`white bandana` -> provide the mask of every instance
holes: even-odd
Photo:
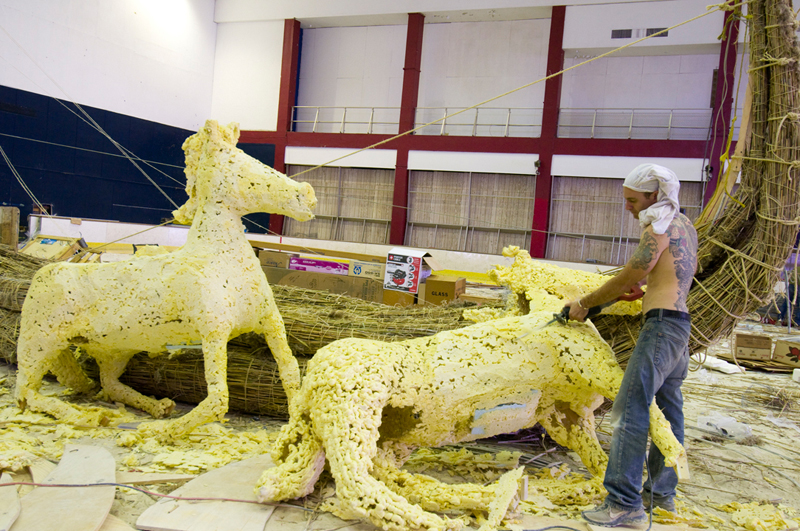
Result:
[[[639,213],[639,222],[642,229],[652,224],[655,234],[664,234],[675,216],[679,213],[679,196],[680,183],[675,173],[671,170],[665,167],[653,164],[643,164],[638,166],[626,177],[623,186],[638,192],[653,192],[658,191],[657,202]]]

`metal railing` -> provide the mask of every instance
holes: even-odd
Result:
[[[418,107],[416,111],[415,128],[438,119],[442,120],[415,133],[425,135],[449,136],[528,137],[537,137],[541,136],[542,108],[531,108],[517,107],[513,108],[495,107],[477,107],[447,118],[451,114],[464,110],[467,107]]]
[[[293,131],[300,132],[347,133],[374,134],[396,134],[398,130],[400,107],[367,107],[349,106],[345,107],[323,106],[294,106],[293,111]]]
[[[562,108],[559,113],[558,138],[658,139],[665,140],[706,140],[712,120],[712,109],[620,109]],[[541,136],[542,108],[478,107],[448,118],[452,114],[466,107],[417,107],[415,119],[415,128],[438,119],[442,120],[415,132],[419,135],[446,136],[526,137],[532,138]],[[398,134],[400,107],[326,106],[294,106],[293,111],[293,131],[308,132],[366,134]],[[738,133],[739,119],[734,126],[734,139]]]
[[[712,117],[712,109],[608,109],[562,108],[559,113],[558,138],[604,138],[627,139],[701,140],[706,140]]]

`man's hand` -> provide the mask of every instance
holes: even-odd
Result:
[[[576,299],[566,304],[570,309],[569,315],[569,319],[584,322],[586,317],[588,314],[588,308],[584,309],[580,304],[580,299]]]
[[[631,287],[631,291],[618,297],[618,300],[625,301],[634,301],[639,299],[643,297],[644,293],[638,283]]]

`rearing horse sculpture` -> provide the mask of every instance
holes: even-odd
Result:
[[[118,381],[132,355],[143,350],[155,355],[166,352],[168,345],[202,345],[208,396],[190,412],[177,419],[142,424],[139,430],[167,439],[178,437],[204,422],[220,419],[227,412],[228,392],[226,379],[228,339],[249,331],[263,334],[279,365],[280,375],[289,398],[299,389],[300,373],[287,341],[284,324],[260,264],[244,234],[241,215],[264,211],[290,216],[301,221],[311,219],[317,202],[311,185],[298,183],[247,155],[236,147],[239,131],[237,123],[224,127],[209,119],[203,128],[184,142],[188,200],[175,214],[176,221],[193,222],[185,245],[173,253],[135,258],[122,262],[102,264],[51,264],[41,269],[34,278],[23,307],[18,345],[18,374],[15,396],[20,407],[47,413],[65,421],[92,424],[105,423],[114,413],[106,409],[78,407],[39,393],[44,375],[50,370],[66,385],[85,392],[93,385],[80,368],[68,346],[75,344],[98,361],[102,390],[107,400],[121,402],[139,408],[158,418],[167,415],[175,405],[170,399],[154,400]]]

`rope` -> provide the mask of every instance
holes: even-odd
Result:
[[[686,21],[679,23],[647,36],[587,60],[511,90],[430,122],[424,124],[368,146],[307,169],[293,176],[296,177],[303,174],[323,167],[356,154],[382,145],[463,113],[534,85],[561,75],[567,72],[635,45],[706,16],[720,10],[731,10],[744,4],[744,2],[738,3],[724,2],[720,4],[714,4],[707,7],[707,11]]]
[[[75,146],[56,143],[42,140],[4,133],[0,132],[0,136],[39,143],[43,144],[92,153],[110,156],[120,158],[126,158],[122,155]],[[148,164],[157,164],[169,167],[183,170],[184,166],[180,166],[172,164],[154,161],[145,160],[137,157],[138,161]],[[176,180],[167,174],[164,175],[172,179],[176,182],[184,186],[184,182]]]
[[[3,149],[0,145],[0,153],[7,164],[12,173],[23,189],[26,193],[42,212],[46,215],[52,217],[52,215],[46,211],[45,207],[39,201],[21,177],[21,176],[13,165]]]

